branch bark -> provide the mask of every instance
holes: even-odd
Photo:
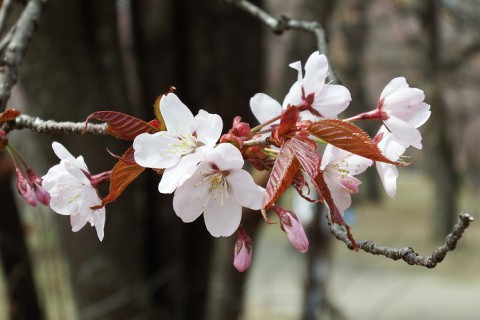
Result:
[[[470,214],[466,213],[460,214],[457,222],[454,226],[452,232],[446,236],[445,241],[442,245],[436,248],[430,256],[419,256],[412,247],[396,248],[387,247],[379,245],[372,241],[356,241],[359,248],[368,253],[375,255],[381,255],[393,260],[399,260],[401,259],[410,265],[414,265],[423,266],[429,268],[434,268],[437,264],[442,262],[448,252],[454,250],[458,241],[460,240],[464,232],[469,226],[474,219]],[[339,240],[345,243],[349,249],[353,250],[353,246],[347,236],[346,232],[334,225],[330,225],[330,232]]]
[[[43,120],[37,117],[33,117],[28,115],[19,115],[16,119],[6,123],[1,127],[7,133],[16,129],[28,129],[35,132],[42,133],[84,134],[83,133],[98,135],[107,135],[107,124],[88,124],[85,130],[85,122],[59,122],[52,120]]]
[[[285,31],[293,29],[305,31],[311,33],[315,36],[318,49],[320,53],[327,55],[327,43],[325,31],[321,23],[314,21],[310,21],[296,20],[283,16],[279,20],[252,3],[246,0],[226,0],[226,2],[236,6],[243,10],[262,22],[266,26],[272,30],[275,33],[280,35]],[[328,76],[329,80],[336,83],[338,81],[336,76],[331,67]]]

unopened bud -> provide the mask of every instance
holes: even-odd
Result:
[[[1,151],[9,144],[8,137],[5,131],[0,129],[0,151]]]
[[[37,200],[44,205],[48,206],[50,203],[50,199],[51,201],[50,195],[42,186],[42,178],[37,175],[31,168],[26,168],[27,172],[30,182],[30,183],[33,188]]]
[[[253,250],[252,247],[252,240],[246,233],[243,227],[244,226],[240,226],[237,233],[237,239],[235,243],[235,248],[233,266],[240,272],[244,272],[249,267],[251,263]]]
[[[275,204],[273,207],[274,211],[276,212],[280,219],[281,225],[282,230],[286,233],[289,240],[294,247],[299,251],[303,253],[308,252],[309,243],[307,238],[302,224],[298,218],[293,212],[286,210]]]
[[[37,200],[36,195],[32,187],[21,171],[17,168],[16,167],[16,172],[17,182],[16,186],[17,190],[19,193],[31,206],[36,207],[37,203]]]

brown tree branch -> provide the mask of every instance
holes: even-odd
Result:
[[[293,29],[300,30],[312,33],[316,39],[318,49],[320,53],[327,55],[326,35],[323,27],[320,22],[311,21],[294,20],[283,16],[279,20],[257,6],[246,0],[224,0],[228,3],[232,4],[245,11],[262,22],[266,26],[270,28],[275,34],[281,34],[285,31]],[[328,77],[329,77],[330,81],[337,82],[337,78],[331,67]]]
[[[401,259],[410,265],[414,265],[423,266],[429,268],[434,268],[438,263],[442,262],[448,252],[454,250],[458,241],[462,238],[463,233],[474,219],[469,213],[462,213],[453,228],[452,232],[446,236],[445,241],[442,245],[436,248],[430,256],[419,256],[412,247],[396,248],[386,247],[379,245],[372,241],[357,241],[357,244],[360,249],[368,253],[375,255],[381,255],[393,260],[397,260]],[[339,240],[345,243],[349,249],[354,249],[344,230],[335,225],[331,225],[330,228],[331,233]]]
[[[42,133],[82,134],[84,131],[85,122],[59,122],[51,120],[43,120],[37,117],[32,117],[28,115],[20,115],[15,119],[4,124],[1,128],[7,133],[16,129],[28,129],[35,132]],[[85,131],[86,134],[107,135],[107,124],[91,124],[89,123]]]
[[[24,56],[29,42],[36,28],[38,19],[42,13],[47,1],[48,0],[30,0],[17,21],[15,25],[13,33],[2,57],[0,68],[0,110],[5,109],[6,104],[10,96],[11,89],[18,79],[18,68]]]

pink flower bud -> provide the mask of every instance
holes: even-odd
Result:
[[[30,182],[30,183],[33,188],[37,200],[44,205],[48,206],[50,203],[50,195],[42,186],[42,180],[32,169],[27,167],[26,169]]]
[[[16,186],[19,193],[31,206],[36,207],[37,201],[36,195],[35,192],[29,182],[18,168],[16,168],[16,172],[17,182]]]
[[[250,135],[250,125],[247,123],[241,121],[241,117],[240,116],[236,116],[234,119],[232,129],[233,129],[232,132],[236,135],[240,137],[249,137]]]
[[[0,129],[0,151],[1,151],[9,144],[8,137],[5,131]]]
[[[237,235],[237,239],[235,245],[234,259],[233,264],[236,269],[240,272],[244,272],[250,266],[253,252],[252,247],[252,240],[246,233],[242,225],[240,225],[238,229]]]
[[[307,250],[308,252],[309,243],[307,238],[302,224],[294,213],[290,211],[284,209],[275,204],[273,207],[274,211],[276,212],[280,219],[281,225],[281,229],[286,233],[289,240],[296,249],[304,254]]]

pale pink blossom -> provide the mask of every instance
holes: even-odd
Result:
[[[246,233],[243,227],[240,225],[237,232],[237,238],[235,243],[234,254],[234,260],[233,264],[236,269],[240,272],[244,272],[250,266],[252,258],[253,251],[252,244],[252,240]]]
[[[171,193],[188,178],[192,175],[197,165],[215,145],[219,138],[223,127],[222,119],[218,115],[209,113],[203,110],[199,111],[198,115],[194,117],[190,111],[173,92],[163,96],[160,102],[160,108],[167,130],[152,134],[144,133],[136,137],[133,144],[135,161],[141,166],[150,168],[165,169],[158,188],[161,193]]]
[[[242,169],[244,161],[239,150],[229,143],[222,143],[213,149],[198,166],[192,176],[176,189],[173,201],[173,206],[176,213],[184,222],[191,222],[195,220],[203,213],[207,229],[213,237],[230,236],[238,227],[241,220],[242,206],[259,211],[265,190],[255,184],[251,175],[246,171]]]
[[[288,238],[290,242],[299,252],[303,253],[307,252],[309,247],[309,243],[308,239],[306,235],[302,224],[298,218],[292,211],[286,210],[275,204],[274,204],[273,208],[279,217],[281,225],[282,230],[286,233]]]
[[[301,62],[298,61],[290,64],[291,67],[298,71],[298,79],[291,87],[282,104],[265,94],[259,93],[250,99],[250,106],[253,113],[259,122],[263,123],[271,119],[280,115],[282,111],[290,105],[294,105],[302,108],[302,110],[308,110],[301,113],[303,120],[314,120],[318,116],[329,118],[336,118],[338,114],[345,110],[351,100],[351,96],[347,88],[340,85],[328,84],[324,83],[328,73],[328,65],[327,58],[322,54],[317,51],[310,55],[305,65],[305,75],[303,75]],[[315,115],[308,111],[309,110],[313,111]]]
[[[105,208],[95,209],[91,208],[101,204],[101,199],[97,191],[92,185],[87,175],[89,172],[82,156],[75,158],[64,146],[57,142],[53,142],[52,147],[55,153],[61,161],[50,169],[43,177],[42,187],[49,193],[51,198],[50,207],[57,213],[70,216],[72,231],[76,232],[83,228],[88,223],[95,226],[98,238],[102,241],[104,237],[105,213]]]
[[[422,140],[421,134],[417,128],[424,124],[429,118],[431,113],[429,105],[424,102],[425,96],[424,92],[418,88],[410,88],[404,77],[398,77],[390,81],[381,93],[377,107],[381,114],[384,123],[390,132],[396,135],[398,141],[407,147],[411,145],[418,149],[422,148],[421,140]]]
[[[338,148],[330,144],[328,144],[324,152],[320,168],[323,172],[324,179],[330,191],[335,204],[342,215],[346,209],[350,207],[351,203],[351,194],[358,193],[358,187],[361,183],[361,181],[353,176],[360,174],[373,164],[372,160],[360,156]]]

